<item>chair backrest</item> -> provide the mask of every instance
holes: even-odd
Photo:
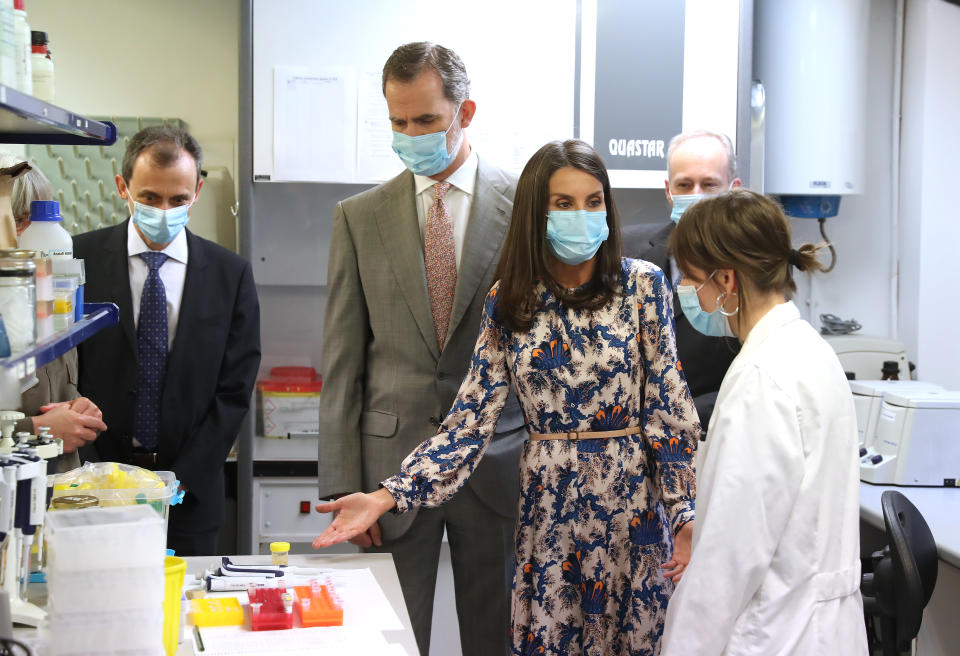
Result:
[[[881,502],[889,545],[889,553],[875,567],[875,585],[877,600],[885,614],[892,614],[896,625],[896,639],[901,644],[911,641],[919,631],[924,608],[931,598],[937,578],[938,558],[934,538],[921,513],[904,495],[896,491],[888,490],[881,495]]]

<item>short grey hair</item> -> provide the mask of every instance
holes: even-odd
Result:
[[[726,135],[722,133],[706,130],[693,130],[675,135],[670,141],[668,147],[667,154],[668,174],[671,159],[675,149],[685,142],[692,139],[706,137],[713,138],[720,142],[727,156],[728,168],[727,166],[728,181],[732,181],[736,176],[736,158],[733,144],[730,138]]]
[[[121,171],[124,181],[128,186],[132,175],[135,162],[141,153],[148,149],[154,149],[151,154],[154,163],[163,168],[171,166],[178,160],[182,152],[189,154],[195,162],[197,175],[197,185],[199,185],[202,174],[202,150],[198,142],[185,130],[167,125],[146,127],[130,138],[123,158]]]
[[[27,163],[32,167],[25,171],[14,179],[11,195],[11,209],[14,217],[29,217],[30,211],[30,203],[35,200],[53,200],[52,188],[48,179],[32,161]],[[0,153],[0,168],[8,168],[27,161],[9,153]]]
[[[427,68],[434,71],[441,79],[445,97],[457,106],[470,97],[470,83],[464,63],[454,51],[440,45],[429,42],[414,42],[402,45],[393,51],[384,66],[382,74],[382,90],[384,94],[388,80],[392,79],[402,82],[410,82],[420,75]]]

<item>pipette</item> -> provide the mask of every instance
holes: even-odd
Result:
[[[15,518],[15,527],[20,530],[23,541],[21,560],[21,598],[25,598],[29,576],[31,549],[37,529],[43,524],[44,504],[46,493],[46,460],[34,454],[33,449],[19,449],[16,453],[10,454],[9,459],[20,464],[17,470],[17,498]]]

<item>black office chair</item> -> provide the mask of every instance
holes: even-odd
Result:
[[[889,545],[872,554],[873,571],[864,574],[861,585],[870,651],[872,655],[879,648],[884,656],[895,656],[910,649],[910,643],[918,633],[921,625],[923,610],[931,598],[937,580],[938,560],[935,542],[929,527],[916,507],[901,493],[889,490],[882,493],[881,502]]]

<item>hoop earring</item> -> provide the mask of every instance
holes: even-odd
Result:
[[[728,293],[723,292],[717,297],[716,304],[716,310],[722,315],[728,317],[733,316],[737,314],[739,310],[739,301],[737,307],[733,311],[729,312],[725,311],[723,307],[723,302]],[[737,292],[732,292],[732,296],[738,296]]]

